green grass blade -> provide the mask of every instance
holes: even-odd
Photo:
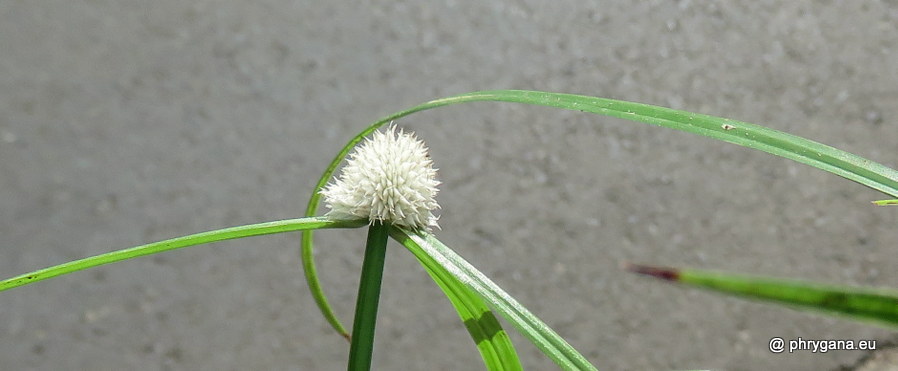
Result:
[[[893,290],[829,285],[800,281],[688,269],[681,269],[636,265],[630,265],[626,268],[633,272],[669,281],[731,295],[772,302],[802,310],[810,310],[876,324],[894,329],[898,324],[898,291]]]
[[[850,153],[800,137],[753,124],[722,118],[638,103],[578,95],[531,91],[500,90],[470,93],[429,102],[416,108],[437,106],[470,101],[502,101],[547,106],[599,114],[681,130],[756,149],[787,158],[833,173],[893,196],[898,196],[898,171]],[[411,112],[417,111],[414,107]]]
[[[451,302],[475,343],[481,355],[487,370],[496,371],[518,371],[523,369],[511,340],[491,311],[475,292],[469,289],[428,255],[423,249],[413,243],[403,243],[416,257],[431,277]],[[402,240],[406,238],[402,231],[391,230],[391,235],[398,240]]]
[[[222,229],[194,234],[107,253],[70,262],[27,273],[0,281],[0,291],[6,290],[66,274],[102,265],[147,255],[190,246],[238,238],[295,231],[328,228],[352,228],[366,225],[366,221],[338,221],[323,217],[312,217],[268,222]]]
[[[375,122],[351,140],[334,158],[320,178],[307,207],[306,216],[315,216],[320,199],[319,192],[326,184],[349,151],[366,136],[380,127],[390,122],[417,112],[449,105],[468,102],[497,101],[538,105],[599,114],[681,130],[756,149],[777,155],[833,173],[898,198],[898,171],[861,157],[823,144],[768,128],[743,122],[645,104],[578,95],[533,91],[509,90],[475,92],[434,100],[387,116]],[[302,247],[303,265],[307,281],[317,304],[331,325],[341,333],[346,333],[327,301],[318,279],[313,258],[312,232],[303,233]]]
[[[431,234],[426,232],[411,232],[398,228],[393,228],[392,236],[414,253],[425,265],[439,266],[480,296],[485,302],[514,326],[538,348],[564,370],[596,370],[585,358],[549,327],[512,297],[452,250],[444,245]]]

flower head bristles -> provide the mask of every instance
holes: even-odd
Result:
[[[383,131],[377,131],[356,148],[350,156],[338,179],[324,188],[321,192],[330,211],[327,215],[335,218],[346,219],[367,219],[371,225],[376,222],[389,223],[414,229],[437,227],[437,218],[431,212],[439,207],[435,199],[440,182],[436,178],[436,173],[424,143],[412,135],[392,125]]]

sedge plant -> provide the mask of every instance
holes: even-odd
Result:
[[[227,228],[180,237],[98,255],[26,273],[0,281],[0,291],[6,290],[96,266],[180,248],[231,239],[302,230],[301,248],[304,272],[313,297],[325,318],[335,331],[350,340],[349,370],[369,370],[374,346],[377,311],[388,239],[392,238],[413,254],[450,301],[473,340],[488,370],[523,370],[513,344],[495,316],[496,312],[563,370],[596,370],[595,366],[540,319],[434,235],[432,229],[438,226],[433,211],[439,207],[435,199],[439,182],[424,144],[412,135],[393,126],[378,132],[384,125],[414,113],[443,106],[468,102],[491,101],[531,104],[604,115],[685,131],[774,154],[836,174],[894,197],[898,197],[898,171],[858,156],[803,138],[749,123],[644,104],[586,96],[534,91],[499,90],[476,92],[434,100],[382,118],[364,129],[341,149],[321,176],[309,200],[305,217]],[[757,300],[761,300],[894,328],[898,323],[898,290],[848,287],[709,271],[626,264],[626,270],[652,277]],[[352,330],[348,331],[334,313],[319,280],[313,258],[313,231],[319,229],[368,227],[368,231]],[[323,198],[330,211],[321,217],[317,210]],[[345,159],[346,164],[337,180],[332,177]],[[896,204],[895,200],[875,201],[879,205]]]

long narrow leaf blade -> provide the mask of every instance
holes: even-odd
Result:
[[[408,248],[416,257],[431,277],[452,303],[476,345],[488,370],[500,371],[498,370],[514,371],[523,369],[511,340],[491,311],[475,292],[469,289],[445,269],[428,256],[424,250],[414,246]],[[400,231],[390,231],[394,237],[403,238]]]
[[[209,231],[170,239],[126,249],[115,251],[54,266],[24,274],[1,281],[0,286],[1,291],[101,265],[180,248],[202,244],[238,238],[295,231],[328,228],[352,228],[366,225],[366,221],[338,221],[323,217],[314,217],[268,222]]]
[[[794,160],[841,176],[893,196],[898,196],[898,171],[864,158],[808,139],[761,126],[734,120],[639,103],[578,95],[532,91],[501,90],[476,92],[433,101],[422,105],[443,105],[465,101],[502,101],[547,106],[599,114],[681,130],[752,148]]]
[[[443,244],[431,234],[423,231],[415,232],[394,228],[392,236],[415,254],[426,265],[439,266],[480,296],[485,302],[514,326],[538,348],[564,370],[596,370],[592,364],[554,331],[502,289],[452,250]]]
[[[800,281],[688,269],[680,269],[639,265],[628,265],[629,271],[669,281],[731,295],[771,302],[803,310],[810,310],[895,328],[898,324],[898,291],[892,290],[829,285]]]

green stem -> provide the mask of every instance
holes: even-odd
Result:
[[[373,347],[376,321],[386,250],[386,246],[389,230],[389,224],[375,223],[369,227],[364,259],[362,267],[350,348],[349,363],[348,370],[353,371],[366,371],[370,369]]]
[[[228,228],[194,234],[107,253],[74,261],[42,269],[0,281],[0,292],[5,290],[97,266],[184,247],[231,239],[301,230],[308,230],[324,228],[353,228],[363,226],[366,221],[342,221],[332,220],[326,217],[313,217],[307,218],[285,220],[261,223]]]

